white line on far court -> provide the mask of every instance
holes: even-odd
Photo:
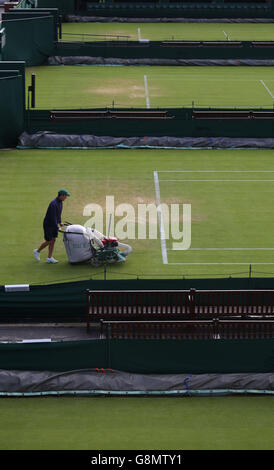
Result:
[[[264,179],[260,180],[250,179],[243,179],[245,180],[239,179],[193,179],[171,179],[173,180],[167,179],[163,179],[158,181],[165,182],[274,182],[274,180],[270,180]]]
[[[230,41],[230,38],[224,30],[223,32],[227,40]]]
[[[150,107],[149,93],[148,88],[147,77],[148,76],[144,75],[144,86],[145,90],[146,106],[147,108],[151,108]]]
[[[162,254],[163,264],[169,264],[168,261],[166,245],[166,240],[165,236],[163,218],[163,214],[161,208],[160,188],[159,183],[158,175],[157,171],[154,171],[154,180],[156,196],[156,203],[158,208],[157,211],[160,231],[161,247]]]
[[[253,265],[274,265],[274,263],[256,263],[252,262],[244,263],[240,263],[226,262],[228,263],[222,262],[217,263],[219,262],[206,263],[208,262],[202,263],[198,263],[200,262],[194,263],[170,263],[170,262],[167,264],[172,265],[250,265],[248,266]]]
[[[244,250],[251,251],[257,251],[261,250],[265,251],[274,250],[274,248],[189,248],[189,250],[204,251],[236,251],[234,250],[240,251]],[[168,251],[173,251],[172,249],[168,249]]]
[[[263,80],[260,80],[260,81],[265,88],[273,99],[274,99],[274,96],[266,85]]]
[[[158,173],[260,173],[258,172],[265,173],[269,173],[274,172],[274,170],[159,170]]]

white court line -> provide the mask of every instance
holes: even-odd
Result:
[[[270,180],[264,179],[260,180],[250,179],[243,179],[245,180],[237,179],[207,179],[209,180],[201,179],[163,179],[158,181],[165,182],[274,182],[274,180]]]
[[[248,266],[253,265],[274,265],[274,263],[257,263],[253,262],[243,263],[227,263],[223,262],[217,263],[219,262],[208,263],[204,262],[206,263],[170,263],[170,262],[167,264],[172,265],[250,265]]]
[[[274,172],[274,170],[209,170],[160,170],[157,172],[153,172],[157,174],[157,183],[159,190],[159,202],[160,200],[160,194],[159,181],[169,181],[173,182],[180,181],[192,181],[197,182],[204,181],[208,182],[213,181],[231,181],[235,182],[242,181],[247,181],[254,182],[258,181],[262,182],[269,181],[273,182],[274,180],[214,180],[200,180],[202,179],[192,180],[187,179],[185,180],[159,180],[158,173],[178,173],[200,173],[230,172],[245,173],[258,172],[265,173]],[[175,265],[252,265],[274,265],[274,263],[268,262],[264,263],[260,262],[223,262],[168,262],[164,264]],[[236,251],[273,251],[274,248],[189,248],[189,250],[196,251],[219,251],[223,250]],[[171,249],[167,250],[165,246],[165,251],[174,251]],[[167,255],[166,258],[167,261]]]
[[[144,75],[144,82],[145,94],[146,102],[146,106],[149,110],[150,107],[150,103],[149,94],[148,88],[147,77],[148,76]]]
[[[269,173],[274,172],[274,170],[159,170],[158,173],[211,173],[209,172],[216,173],[260,173],[258,172],[265,173]]]
[[[266,85],[263,80],[260,80],[260,81],[265,88],[273,99],[274,99],[274,96]]]
[[[274,248],[189,248],[189,250],[206,251],[210,250],[219,251],[232,251],[236,250],[240,251],[244,250],[251,251],[255,251],[262,250],[266,251],[270,250],[274,250]],[[168,249],[168,251],[173,251],[172,249]]]
[[[230,41],[230,38],[224,30],[223,32],[227,40]]]
[[[164,229],[163,218],[163,214],[161,208],[160,188],[159,183],[158,175],[157,171],[154,171],[154,180],[156,196],[156,203],[158,208],[157,211],[160,231],[161,247],[162,254],[163,264],[169,264],[168,261],[166,245],[166,241]]]
[[[179,73],[183,73],[178,71],[178,76],[176,78],[176,72],[173,72],[173,76],[160,74],[162,75],[159,77],[156,75],[151,75],[150,74],[149,79],[158,80],[167,80],[172,81],[172,80],[176,81],[180,80],[181,81],[197,80],[201,81],[223,81],[225,80],[231,82],[257,82],[258,80],[259,79],[251,78],[245,78],[241,79],[237,78],[229,78],[229,80],[227,76],[225,76],[217,78],[211,78],[210,75],[207,79],[206,76],[200,77],[188,75],[184,74],[185,75],[179,75]],[[273,82],[274,80],[269,78],[269,79],[266,80],[269,82]]]

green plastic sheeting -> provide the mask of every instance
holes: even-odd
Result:
[[[6,43],[2,53],[2,59],[6,61],[25,61],[27,66],[41,65],[47,60],[48,56],[52,55],[54,48],[54,16],[42,16],[40,17],[4,20],[1,22],[5,29],[6,35]]]
[[[22,93],[22,88],[23,78],[19,75],[17,71],[12,70],[8,71],[1,71],[0,67],[0,107],[1,111],[0,116],[0,147],[10,147],[16,145],[18,137],[21,133],[24,127],[24,101]],[[12,63],[9,68],[13,68]]]
[[[93,368],[109,368],[133,373],[150,374],[174,374],[189,373],[193,374],[212,373],[265,373],[274,371],[274,339],[232,340],[167,340],[115,339],[109,340],[101,339],[99,340],[69,341],[52,343],[0,344],[0,369],[15,370],[40,370],[63,371]]]

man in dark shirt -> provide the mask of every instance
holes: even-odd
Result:
[[[63,202],[70,194],[64,188],[58,191],[58,196],[50,202],[43,222],[44,234],[45,241],[41,245],[38,249],[33,250],[34,255],[36,260],[40,261],[40,252],[48,246],[48,254],[47,263],[57,263],[58,261],[52,257],[55,242],[58,235],[58,225],[62,226],[61,220],[61,216],[63,207]]]

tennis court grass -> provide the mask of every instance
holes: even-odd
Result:
[[[60,262],[56,265],[49,265],[45,262],[47,254],[42,252],[40,263],[35,261],[32,250],[38,247],[43,238],[42,222],[48,204],[55,196],[58,189],[65,186],[71,193],[71,197],[65,201],[63,219],[75,223],[85,224],[93,214],[83,215],[84,208],[91,203],[99,203],[104,213],[104,229],[106,234],[108,222],[105,218],[106,196],[113,196],[115,209],[122,203],[131,204],[135,214],[115,215],[115,225],[128,215],[129,226],[125,221],[125,233],[133,225],[135,238],[127,240],[133,246],[133,252],[124,264],[109,266],[107,274],[108,279],[129,278],[216,277],[220,276],[247,277],[251,263],[253,277],[273,276],[274,269],[273,220],[273,205],[274,163],[272,150],[125,150],[2,150],[0,158],[1,169],[0,180],[1,190],[0,203],[3,208],[1,218],[4,228],[0,234],[2,250],[0,270],[0,284],[18,284],[22,283],[39,284],[91,278],[104,279],[103,268],[92,268],[89,264],[79,265],[69,265],[61,235],[56,244],[55,256]],[[153,229],[158,223],[156,218],[138,217],[139,204],[157,204],[155,171],[158,176],[161,203],[165,203],[170,210],[172,204],[180,204],[180,223],[178,227],[182,230],[182,204],[191,204],[191,245],[189,250],[173,251],[173,234],[166,234],[166,246],[161,243],[158,224],[157,238],[149,238],[149,221]],[[146,229],[145,239],[139,238],[139,226]]]
[[[198,67],[118,66],[113,67],[91,66],[42,66],[27,68],[26,81],[26,89],[30,82],[30,73],[35,73],[37,78],[36,93],[36,108],[41,109],[109,107],[113,105],[117,107],[147,107],[147,97],[151,107],[189,107],[193,106],[228,107],[273,107],[274,97],[274,79],[271,67],[223,67]]]
[[[111,23],[63,23],[62,28],[63,34],[62,41],[94,41],[111,39],[128,40],[148,39],[152,41],[169,40],[216,40],[220,41],[227,40],[239,40],[243,41],[262,40],[274,40],[274,31],[273,24],[257,24],[251,23],[247,24],[207,23]]]
[[[46,450],[51,449],[74,450],[109,449],[113,450],[132,449],[171,449],[229,450],[233,449],[254,450],[273,450],[273,397],[233,397],[197,398],[117,398],[34,398],[9,398],[0,400],[1,425],[0,430],[0,450]]]

